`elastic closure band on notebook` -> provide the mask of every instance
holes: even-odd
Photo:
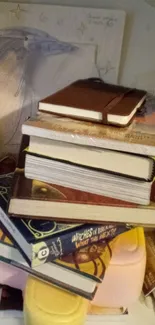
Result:
[[[107,116],[110,111],[117,105],[118,105],[125,96],[130,93],[136,90],[133,88],[125,88],[123,92],[123,90],[115,97],[104,107],[102,115],[102,120],[104,124],[108,124],[108,121]],[[106,84],[102,79],[98,78],[90,78],[82,80],[81,79],[82,85],[82,87],[86,86],[86,88],[89,84],[90,88],[100,90],[98,91],[102,91],[105,87]],[[113,86],[115,86],[114,84]]]
[[[129,89],[127,90],[116,97],[109,102],[104,108],[104,110],[102,116],[102,122],[103,120],[104,124],[108,124],[108,121],[107,116],[108,118],[108,113],[118,104],[119,104],[124,97],[131,92],[135,90],[136,89]]]

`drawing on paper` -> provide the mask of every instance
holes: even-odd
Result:
[[[1,90],[0,94],[1,116],[0,128],[1,128],[4,140],[4,145],[8,147],[10,151],[15,151],[20,142],[20,126],[23,122],[23,121],[36,112],[39,91],[35,88],[35,74],[40,65],[43,65],[47,57],[76,51],[77,47],[69,43],[61,41],[40,30],[29,28],[9,28],[0,30],[0,84]],[[4,116],[2,116],[2,111],[4,112]],[[3,106],[5,109],[2,110]],[[14,146],[15,150],[12,149]]]
[[[125,20],[125,13],[121,11],[100,9],[66,7],[34,4],[18,4],[2,2],[0,4],[0,113],[0,154],[9,152],[18,153],[21,136],[21,125],[25,119],[36,112],[38,101],[79,78],[95,77],[99,76],[108,82],[116,83],[118,78],[119,66]]]

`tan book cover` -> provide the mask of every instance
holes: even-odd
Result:
[[[50,114],[41,113],[36,116],[31,118],[24,123],[22,127],[22,133],[25,134],[44,137],[50,139],[69,142],[78,144],[123,151],[136,153],[153,156],[155,155],[155,98],[149,97],[146,101],[141,110],[137,113],[130,126],[123,128],[114,127],[106,125],[94,124],[95,123],[66,118]]]

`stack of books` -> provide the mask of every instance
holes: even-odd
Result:
[[[19,155],[19,160],[15,172],[0,175],[0,186],[1,190],[0,207],[0,260],[26,272],[42,280],[58,286],[73,293],[78,294],[87,299],[92,300],[95,294],[98,284],[102,282],[107,268],[111,258],[111,251],[112,239],[131,228],[126,225],[106,224],[74,223],[60,222],[55,217],[55,221],[48,220],[41,214],[36,219],[33,214],[25,217],[20,215],[7,213],[7,208],[8,204],[13,198],[14,191],[20,191],[23,197],[23,191],[28,190],[32,195],[31,200],[36,199],[39,203],[41,193],[42,199],[52,200],[53,195],[55,200],[60,200],[59,191],[54,189],[51,185],[34,180],[32,181],[25,178],[24,173],[24,169],[20,166],[24,161],[25,152],[23,150],[23,142],[25,145],[25,136],[21,146],[21,151]],[[27,204],[29,204],[28,193],[27,196]],[[46,193],[46,186],[50,188]],[[53,217],[53,212],[51,209],[51,214]]]
[[[32,215],[36,217],[44,215],[45,218],[78,222],[91,222],[95,223],[110,222],[119,222],[135,224],[155,224],[154,213],[154,187],[155,160],[151,157],[155,156],[155,113],[153,109],[155,105],[152,98],[147,98],[140,111],[133,117],[136,103],[144,98],[144,92],[138,91],[138,100],[135,93],[125,91],[131,99],[125,103],[129,106],[127,116],[122,117],[121,102],[117,103],[113,115],[110,109],[111,123],[116,121],[117,125],[112,125],[80,120],[82,118],[88,120],[89,110],[73,108],[74,118],[76,113],[79,119],[72,119],[67,116],[62,116],[61,110],[65,114],[65,108],[69,106],[68,111],[72,113],[72,105],[80,104],[80,93],[86,93],[86,98],[81,96],[82,103],[89,102],[89,106],[94,105],[95,109],[89,112],[101,109],[99,105],[101,100],[99,100],[102,88],[97,89],[98,83],[94,81],[94,86],[93,90],[97,95],[94,102],[94,93],[91,99],[92,88],[78,82],[50,97],[39,103],[39,112],[37,116],[29,119],[22,127],[22,133],[29,138],[23,149],[27,147],[25,161],[20,165],[16,174],[16,183],[10,203],[9,213],[19,215]],[[128,126],[118,128],[118,123],[128,123],[132,115],[132,120]],[[46,182],[51,185],[43,186],[41,182]],[[30,184],[30,178],[33,184],[33,192]],[[22,171],[25,176],[19,177]],[[93,114],[89,119],[93,120]],[[55,114],[56,110],[60,115]],[[44,113],[45,109],[48,113]]]
[[[98,284],[102,282],[111,257],[111,242],[113,238],[129,229],[134,225],[155,225],[155,205],[154,201],[155,193],[154,175],[155,167],[153,156],[155,156],[155,114],[152,109],[155,105],[152,98],[146,98],[146,93],[142,91],[115,86],[111,87],[96,80],[79,81],[48,98],[40,102],[37,115],[26,121],[22,127],[22,142],[15,173],[10,173],[0,178],[0,185],[4,190],[1,196],[0,231],[1,238],[0,247],[0,258],[6,263],[10,263],[43,280],[80,295],[90,300],[94,297]]]

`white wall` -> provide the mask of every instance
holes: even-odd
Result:
[[[28,0],[24,2],[42,3],[46,3],[60,5],[65,5],[78,6],[106,8],[119,9],[124,9],[127,13],[127,19],[125,31],[124,43],[122,53],[122,59],[120,69],[120,82],[129,85],[146,88],[148,90],[155,91],[155,9],[146,4],[143,0],[50,0],[45,1],[41,0],[37,1],[28,1]],[[23,2],[22,0],[18,2]]]

